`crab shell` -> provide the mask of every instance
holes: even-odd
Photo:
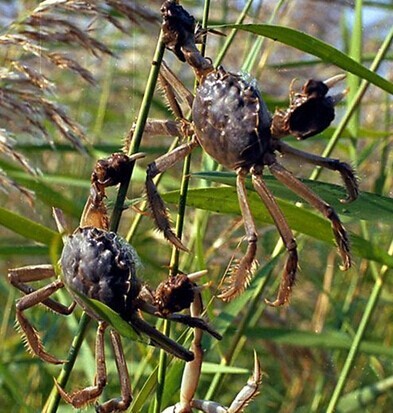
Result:
[[[255,164],[261,164],[263,155],[271,149],[271,116],[257,88],[243,76],[226,72],[222,67],[208,75],[198,88],[194,101],[192,109],[193,120],[198,141],[208,154],[212,156],[216,161],[230,169],[236,169],[240,167],[250,167]]]
[[[126,320],[135,310],[134,302],[141,290],[141,284],[136,276],[136,269],[139,263],[139,259],[133,247],[115,233],[92,227],[84,227],[76,230],[68,239],[65,245],[60,259],[64,284],[81,307],[91,316],[96,319],[100,319],[78,296],[75,291],[89,298],[98,300],[106,305],[122,316]]]

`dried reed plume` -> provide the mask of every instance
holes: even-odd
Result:
[[[88,53],[98,57],[112,54],[111,50],[103,43],[94,37],[93,25],[106,21],[126,34],[132,31],[127,25],[144,22],[158,23],[159,16],[131,1],[124,0],[90,1],[60,0],[48,0],[42,2],[22,20],[11,24],[0,36],[0,46],[2,62],[0,69],[0,152],[6,157],[21,164],[26,171],[33,174],[37,172],[25,157],[14,149],[15,140],[25,137],[33,138],[35,142],[45,141],[53,146],[54,142],[47,124],[52,125],[67,141],[83,153],[85,137],[82,129],[55,100],[57,89],[51,77],[54,67],[67,70],[82,78],[92,86],[95,82],[92,73],[80,64],[80,52]],[[0,188],[5,186],[22,189],[6,176],[5,172],[0,170]],[[26,190],[21,191],[26,194]]]

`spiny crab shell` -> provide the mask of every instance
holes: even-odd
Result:
[[[263,156],[271,147],[271,135],[270,131],[271,117],[267,108],[254,82],[250,82],[245,76],[230,73],[221,68],[210,73],[199,86],[193,103],[192,112],[195,130],[199,142],[208,153],[221,164],[231,169],[235,169],[239,167],[248,167],[259,162]]]
[[[127,320],[127,315],[132,313],[134,309],[134,302],[141,290],[141,284],[136,275],[136,269],[140,265],[138,256],[134,248],[117,234],[97,228],[89,227],[85,228],[78,228],[68,239],[65,245],[60,259],[64,282],[76,300],[87,313],[95,318],[99,318],[92,311],[77,295],[75,291],[89,298],[98,300],[108,306]]]

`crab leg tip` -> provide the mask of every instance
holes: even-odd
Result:
[[[167,236],[167,238],[177,249],[188,253],[189,251],[189,249],[182,243],[178,237],[169,235],[171,236]]]
[[[277,299],[273,301],[271,301],[265,298],[264,300],[266,304],[272,307],[280,307],[286,304],[287,302],[287,300]]]
[[[255,383],[260,384],[262,380],[262,374],[261,367],[256,350],[254,348],[253,354],[254,352],[254,366],[253,375],[252,377]]]

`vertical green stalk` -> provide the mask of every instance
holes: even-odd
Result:
[[[154,406],[153,413],[159,413],[161,410],[162,399],[164,390],[167,362],[167,355],[165,351],[161,349],[159,355],[159,360],[157,377],[157,381],[156,396],[154,402]],[[170,332],[170,324],[168,320],[164,320],[163,327],[163,333],[169,336]]]
[[[362,22],[363,0],[356,0],[353,27],[351,34],[351,39],[349,51],[350,57],[361,64],[362,58]],[[353,138],[356,137],[358,133],[360,120],[360,107],[357,107],[348,124],[348,128]],[[356,75],[348,74],[348,84],[349,90],[348,97],[348,101],[352,101],[355,96],[359,86],[359,79]],[[356,155],[356,151],[355,142],[351,142],[354,144],[351,147],[353,159]]]
[[[129,155],[135,153],[139,150],[141,140],[157,81],[159,70],[162,60],[165,47],[162,41],[162,32],[160,35],[154,56],[139,114],[130,147]],[[56,381],[63,387],[65,387],[74,364],[84,337],[90,318],[86,313],[83,313],[80,321],[78,330],[75,336],[67,358],[67,362],[63,367]],[[133,171],[133,167],[127,176],[124,180],[119,189],[113,211],[110,223],[110,230],[114,232],[117,231],[124,206],[124,203]],[[46,408],[45,413],[53,413],[57,411],[60,398],[56,387],[54,386],[46,404]]]
[[[255,41],[249,53],[247,58],[243,64],[241,70],[250,73],[254,67],[258,57],[259,53],[262,48],[265,41],[265,37],[258,36]],[[273,23],[274,19],[275,19],[277,14],[280,9],[284,4],[287,0],[280,0],[275,7],[273,12],[270,17],[268,21],[269,24]]]
[[[391,142],[387,139],[383,141],[381,147],[380,164],[379,173],[374,185],[374,192],[380,195],[382,195],[386,185],[388,178],[391,173],[391,169],[388,164],[389,154],[389,150]],[[391,102],[390,95],[386,93],[385,103],[385,107],[388,108],[385,113],[385,120],[384,120],[386,136],[388,136],[391,123],[392,125],[393,115],[389,109]]]
[[[176,223],[175,231],[178,238],[182,238],[185,216],[187,195],[190,177],[191,157],[190,153],[184,160],[180,189],[178,205],[178,213]],[[158,369],[158,382],[155,403],[153,411],[155,413],[159,413],[161,409],[161,403],[164,390],[167,362],[167,354],[162,350],[160,350],[160,357]],[[170,263],[170,275],[175,276],[178,272],[180,254],[179,250],[173,247]],[[205,0],[202,24],[202,28],[206,28],[207,26],[210,3],[210,0]],[[165,319],[164,326],[164,334],[170,336],[170,322]],[[204,54],[206,45],[204,40],[201,47],[201,53]]]
[[[153,59],[146,87],[141,106],[133,134],[132,141],[130,146],[128,155],[134,154],[139,150],[146,122],[150,108],[154,93],[165,48],[165,47],[162,41],[162,33],[161,31]],[[120,186],[114,207],[111,219],[111,225],[110,227],[111,231],[117,231],[123,209],[126,196],[133,170],[132,168],[129,175],[124,180]]]
[[[360,345],[370,320],[378,303],[378,301],[388,273],[388,266],[383,266],[378,274],[375,263],[371,262],[370,265],[371,270],[375,278],[375,283],[364,312],[350,349],[346,360],[327,408],[326,413],[333,413],[336,408],[356,358],[359,351]],[[393,242],[392,240],[389,250],[389,254],[393,255]]]
[[[226,40],[217,57],[214,63],[215,68],[216,67],[220,65],[228,50],[233,41],[235,36],[237,32],[237,29],[232,29],[230,33],[226,38]],[[248,0],[243,9],[241,13],[236,21],[236,24],[241,24],[244,20],[253,2],[253,0]]]
[[[62,369],[56,381],[62,388],[64,388],[68,380],[75,363],[77,355],[83,342],[86,330],[89,323],[92,319],[85,313],[83,313],[79,322],[78,330],[74,338],[70,348],[66,362],[63,364]],[[43,413],[52,413],[56,412],[61,398],[56,386],[53,386],[51,392],[43,409]]]

